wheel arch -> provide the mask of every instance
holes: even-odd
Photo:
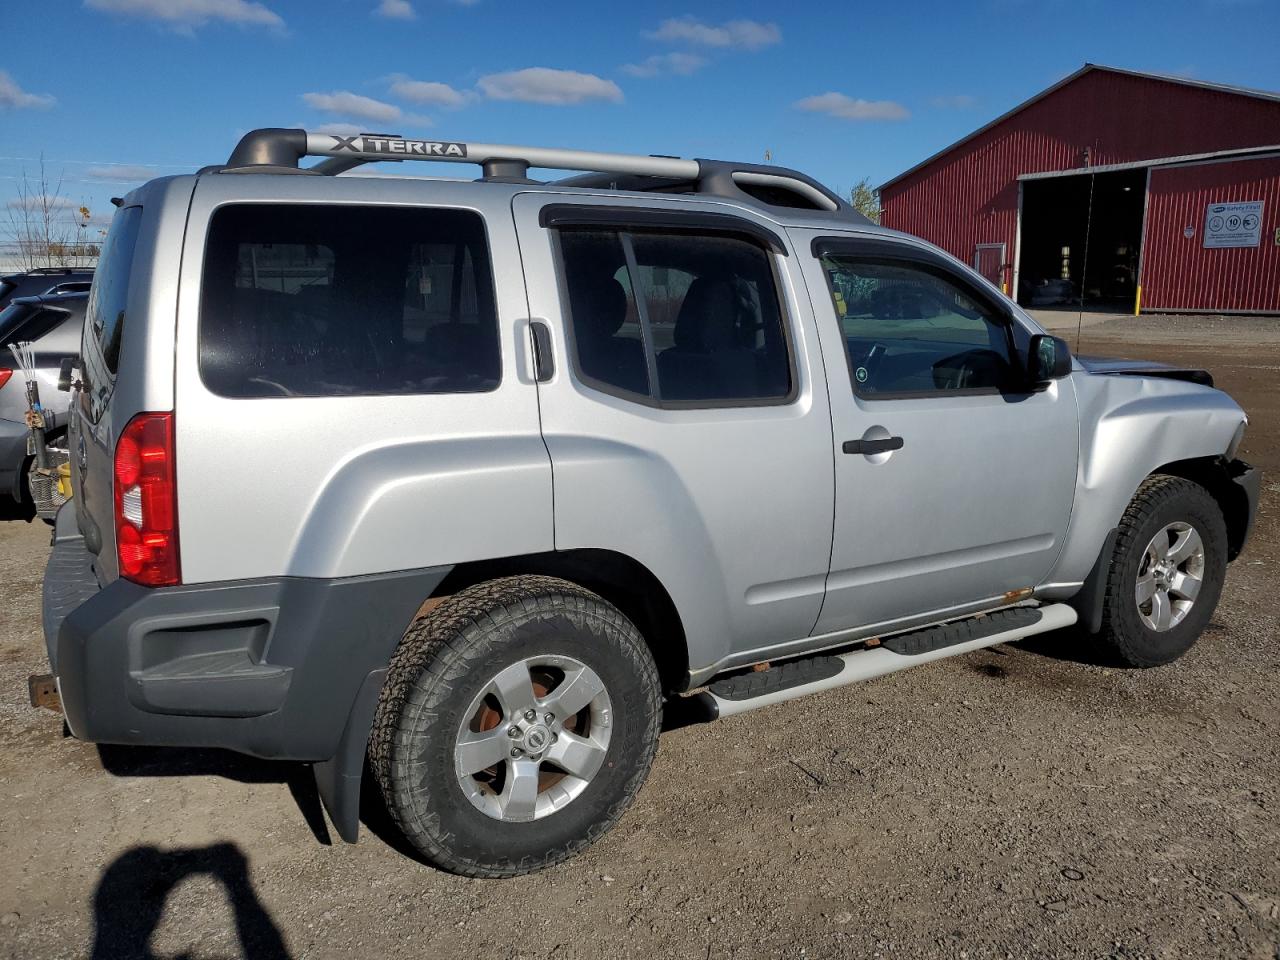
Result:
[[[1151,475],[1168,475],[1180,477],[1195,483],[1208,491],[1220,507],[1226,524],[1228,536],[1228,561],[1238,558],[1247,538],[1250,524],[1250,504],[1244,489],[1236,482],[1232,467],[1237,461],[1230,461],[1222,457],[1197,457],[1166,463],[1152,471]]]
[[[545,575],[567,580],[594,592],[616,607],[634,623],[644,638],[653,656],[666,693],[687,689],[689,674],[689,653],[687,639],[679,613],[666,587],[645,565],[625,554],[608,549],[584,549],[539,553],[463,563],[454,567],[423,605],[428,608],[444,598],[472,585],[501,577],[520,575]]]

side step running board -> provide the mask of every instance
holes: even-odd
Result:
[[[1052,604],[1036,608],[1018,607],[888,638],[878,647],[856,649],[839,655],[821,655],[785,663],[769,670],[744,674],[711,684],[707,690],[695,696],[712,716],[724,717],[791,700],[810,694],[900,671],[918,665],[1070,626],[1077,621],[1077,612],[1068,604]]]

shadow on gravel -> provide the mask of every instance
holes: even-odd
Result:
[[[1068,628],[1030,637],[1017,642],[1016,648],[1055,660],[1120,670],[1138,669],[1120,660],[1115,653],[1104,646],[1094,637],[1077,625]],[[1205,626],[1202,636],[1210,637],[1225,630],[1225,625],[1216,620],[1212,620]]]
[[[327,823],[310,766],[302,763],[264,760],[218,749],[145,747],[99,745],[98,750],[104,770],[116,776],[144,777],[216,776],[242,783],[285,783],[312,833],[320,844],[331,845]]]
[[[248,872],[248,860],[235,844],[223,843],[206,847],[163,850],[149,846],[131,848],[111,863],[101,876],[94,897],[94,941],[91,960],[154,960],[149,940],[161,921],[169,894],[188,876],[202,875],[214,879],[224,887],[234,918],[242,955],[248,960],[289,960],[290,956],[280,931],[253,889]]]
[[[1017,642],[1018,649],[1056,660],[1101,667],[1125,669],[1125,665],[1110,651],[1097,642],[1095,638],[1077,625],[1030,637]]]
[[[27,503],[18,503],[8,496],[0,495],[0,522],[11,521],[32,522],[35,517],[34,505]]]

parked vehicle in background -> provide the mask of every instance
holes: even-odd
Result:
[[[153,181],[124,197],[107,236],[87,311],[70,431],[75,501],[59,513],[45,584],[45,637],[70,731],[90,741],[212,747],[313,763],[321,798],[342,837],[355,840],[366,754],[393,819],[423,858],[464,875],[508,877],[563,861],[605,833],[637,794],[656,751],[665,702],[719,717],[1078,623],[1136,667],[1168,663],[1187,651],[1207,622],[1253,521],[1260,474],[1235,458],[1247,417],[1204,371],[1078,358],[973,270],[921,240],[875,226],[818,183],[786,168],[678,158],[266,130],[246,135],[226,166]],[[333,176],[384,158],[475,162],[480,182]],[[599,171],[548,184],[528,179],[529,167]]]
[[[34,269],[30,271],[0,276],[0,309],[16,298],[76,292],[88,292],[95,272],[92,267],[50,267]]]
[[[28,447],[30,431],[25,420],[28,406],[24,379],[9,348],[10,344],[30,342],[36,363],[36,380],[45,418],[46,436],[59,460],[66,459],[66,420],[70,394],[57,388],[62,360],[78,355],[88,293],[76,292],[13,299],[0,313],[0,494],[22,503],[29,500],[29,469],[32,457]]]

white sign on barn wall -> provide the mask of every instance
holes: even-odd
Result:
[[[1216,203],[1207,205],[1203,245],[1204,248],[1223,248],[1256,247],[1260,244],[1263,209],[1263,201]]]

